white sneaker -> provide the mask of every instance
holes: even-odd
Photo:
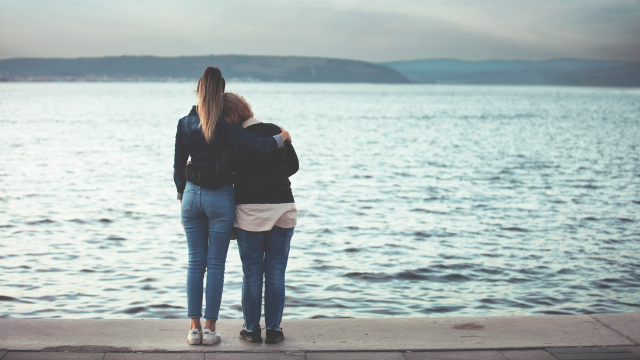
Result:
[[[188,343],[191,345],[200,345],[202,342],[202,331],[198,329],[191,329],[190,331],[189,329],[188,339]]]
[[[220,334],[216,331],[212,331],[208,329],[204,329],[203,331],[202,342],[203,345],[213,345],[219,342],[221,338]]]

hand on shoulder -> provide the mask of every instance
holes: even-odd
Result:
[[[279,126],[279,128],[283,131],[279,134],[282,136],[283,141],[288,141],[292,142],[292,140],[291,136],[288,131],[286,131],[283,127]]]

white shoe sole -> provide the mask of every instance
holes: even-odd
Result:
[[[188,338],[188,343],[191,345],[200,345],[202,343],[202,339],[198,338]]]
[[[219,342],[220,342],[220,337],[217,337],[213,339],[202,339],[202,344],[205,345],[213,345]]]

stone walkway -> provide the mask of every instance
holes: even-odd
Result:
[[[381,351],[373,352],[282,352],[260,353],[168,353],[104,353],[98,352],[90,353],[56,352],[0,351],[0,360],[145,360],[149,359],[166,360],[328,360],[567,360],[582,359],[587,360],[640,359],[640,346],[629,346],[625,347],[587,347],[553,348],[534,350],[504,350],[482,351],[453,351],[431,352],[393,351],[385,352]]]
[[[238,334],[242,324],[242,320],[220,320],[217,326],[223,341],[213,346],[191,346],[186,343],[187,320],[67,320],[45,319],[0,319],[0,360],[31,359],[35,360],[84,359],[108,360],[127,359],[184,359],[313,360],[334,359],[447,360],[451,359],[514,360],[558,359],[563,360],[640,359],[640,313],[556,316],[416,318],[285,320],[282,325],[287,340],[275,345],[249,343],[239,339]]]

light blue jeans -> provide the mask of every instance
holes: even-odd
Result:
[[[207,273],[206,288],[206,306],[204,318],[210,320],[217,320],[220,307],[223,289],[225,265],[230,239],[230,233],[232,229],[235,216],[235,203],[232,184],[227,184],[217,189],[208,189],[200,187],[188,182],[184,191],[181,208],[181,217],[187,240],[189,257],[187,275],[187,297],[188,305],[187,314],[189,318],[198,318],[202,317],[203,281],[205,269]]]
[[[290,247],[290,242],[294,232],[294,228],[282,228],[275,225],[270,231],[258,232],[251,232],[236,228],[238,245],[243,269],[242,306],[245,327],[247,331],[254,331],[258,329],[261,316],[262,300],[263,276],[265,285],[265,328],[280,331],[280,326],[285,300],[285,273]]]

